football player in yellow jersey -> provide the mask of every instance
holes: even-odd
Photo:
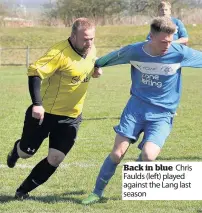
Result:
[[[48,156],[35,166],[29,175],[19,187],[16,192],[15,197],[19,199],[23,199],[29,197],[28,193],[40,185],[47,181],[50,176],[54,173],[59,165],[63,160],[74,144],[79,126],[82,119],[82,109],[88,86],[91,77],[99,77],[103,70],[94,69],[94,65],[96,57],[96,50],[94,45],[95,27],[93,23],[86,18],[79,18],[73,23],[71,35],[68,39],[55,45],[43,56],[28,68],[29,88],[30,94],[32,101],[32,105],[26,110],[24,126],[21,138],[16,141],[13,148],[7,157],[7,163],[8,167],[13,168],[19,158],[29,158],[35,154],[45,138],[49,137],[49,149]]]

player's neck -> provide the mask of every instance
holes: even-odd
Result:
[[[77,49],[75,44],[72,38],[71,37],[68,39],[71,46],[74,50],[76,53],[85,58],[87,54],[86,52],[85,54]]]

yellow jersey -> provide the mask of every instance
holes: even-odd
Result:
[[[94,65],[96,58],[96,50],[94,45],[91,50],[85,58],[78,54],[74,49],[69,40],[65,40],[53,46],[45,55],[40,58],[33,64],[29,66],[28,71],[28,76],[38,76],[42,79],[41,90],[41,94],[43,106],[46,112],[51,114],[68,116],[75,118],[81,114],[86,94],[90,79],[94,70]]]

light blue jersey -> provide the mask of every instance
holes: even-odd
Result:
[[[131,95],[139,99],[144,102],[148,103],[153,106],[161,108],[166,112],[175,113],[180,100],[181,92],[181,67],[202,67],[202,52],[192,49],[184,45],[177,44],[173,43],[168,50],[166,54],[159,56],[152,56],[145,52],[143,47],[147,42],[142,42],[129,45],[124,47],[119,50],[112,52],[107,55],[97,59],[96,64],[97,67],[103,67],[115,65],[120,64],[131,64],[131,78],[132,82],[131,91]]]
[[[188,38],[188,34],[186,29],[183,23],[179,19],[172,17],[171,18],[172,22],[176,25],[176,30],[173,36],[173,40],[177,40],[181,38]],[[151,40],[150,35],[151,34],[149,34],[146,39],[147,40]]]
[[[130,139],[133,141],[137,141],[141,133],[144,132],[144,136],[138,147],[142,149],[144,145],[147,141],[151,142],[162,148],[172,128],[173,118],[180,100],[181,92],[181,67],[198,67],[202,68],[202,52],[195,50],[183,45],[173,43],[168,50],[166,54],[159,56],[152,56],[145,52],[143,48],[146,42],[137,43],[129,45],[117,51],[112,52],[107,55],[100,58],[96,61],[96,67],[103,67],[121,64],[131,64],[131,78],[132,82],[131,91],[131,96],[127,104],[122,113],[119,125],[114,127],[115,132],[120,135]]]

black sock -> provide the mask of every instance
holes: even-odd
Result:
[[[27,193],[31,191],[48,180],[51,175],[56,171],[57,167],[55,167],[49,164],[47,160],[47,158],[45,158],[34,167],[30,174],[20,186],[17,190],[18,191],[25,193]]]

